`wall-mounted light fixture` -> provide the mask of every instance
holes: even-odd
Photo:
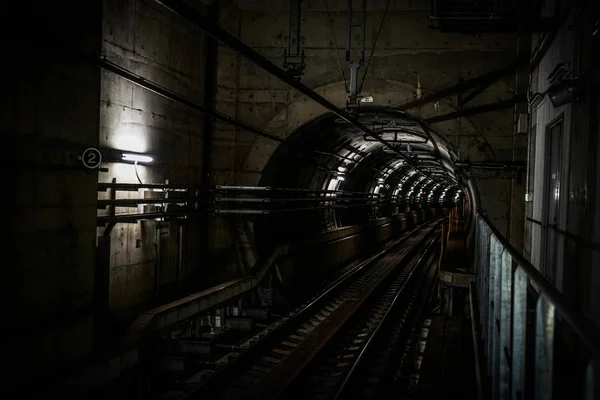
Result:
[[[579,100],[581,97],[581,88],[577,79],[573,80],[565,80],[558,83],[550,87],[546,92],[549,97],[551,102],[555,108]]]
[[[153,158],[149,156],[141,154],[127,153],[123,153],[122,156],[122,160],[125,161],[132,162],[149,163],[153,161]]]

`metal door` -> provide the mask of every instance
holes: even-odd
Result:
[[[544,253],[543,257],[544,263],[544,272],[547,278],[554,282],[556,278],[556,275],[559,237],[558,228],[560,197],[560,188],[562,137],[563,122],[561,120],[548,126],[546,132],[547,152],[546,169],[545,189],[544,220]]]

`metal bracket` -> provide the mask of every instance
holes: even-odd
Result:
[[[358,105],[358,94],[359,96],[358,89],[358,69],[362,66],[362,62],[353,62],[349,63],[350,71],[350,81],[348,99],[348,105]]]
[[[353,19],[353,0],[348,0],[348,27],[346,45],[346,53],[345,60],[350,68],[350,81],[347,106],[355,106],[359,105],[359,95],[358,70],[364,65],[365,55],[366,14],[366,0],[362,0],[362,18],[358,22]],[[352,61],[352,36],[355,28],[359,28],[360,40],[360,57],[358,61]]]
[[[304,50],[300,51],[300,43],[302,39],[300,35],[301,23],[301,6],[302,0],[290,0],[289,3],[290,8],[289,15],[289,24],[288,47],[284,52],[284,60],[283,67],[293,78],[299,80],[304,74],[305,65],[304,58],[305,60]]]

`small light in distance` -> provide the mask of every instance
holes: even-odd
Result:
[[[140,162],[144,162],[149,163],[153,161],[153,158],[149,156],[137,154],[127,153],[123,153],[121,158],[125,161]]]

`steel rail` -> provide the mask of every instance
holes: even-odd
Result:
[[[268,332],[267,336],[263,337],[260,343],[254,345],[222,369],[218,371],[211,377],[205,381],[199,386],[186,394],[181,400],[188,400],[196,397],[202,393],[210,392],[211,388],[224,384],[237,370],[246,368],[248,363],[264,352],[264,348],[277,343],[281,336],[286,334],[286,330],[296,325],[303,320],[310,317],[314,312],[322,306],[324,302],[341,289],[349,284],[353,279],[361,276],[361,272],[365,271],[383,256],[389,253],[399,245],[419,235],[419,233],[428,232],[426,236],[429,236],[434,229],[432,226],[436,221],[431,221],[409,231],[403,236],[379,252],[365,260],[335,280],[322,292],[308,302],[299,310],[273,329]],[[429,229],[429,231],[422,231],[425,229]]]
[[[288,364],[277,370],[274,375],[270,375],[253,387],[241,399],[278,399],[285,395],[284,393],[291,388],[303,370],[310,367],[311,363],[342,330],[344,330],[351,318],[361,312],[369,301],[377,297],[379,292],[397,279],[398,265],[407,266],[419,253],[432,235],[436,235],[439,229],[439,220],[432,226],[428,225],[426,230],[410,236],[416,241],[399,253],[393,254],[393,260],[388,260],[385,275],[377,277],[370,287],[363,288],[355,292],[357,297],[350,300],[338,308],[342,313],[331,317],[322,323],[328,323],[325,330],[321,324],[312,334],[312,338],[297,352],[291,355],[292,358]]]
[[[349,280],[363,270],[372,263],[377,260],[398,245],[408,240],[417,231],[422,227],[419,227],[408,232],[389,246],[363,261],[349,271],[345,273],[337,279],[325,290],[285,321],[286,326],[300,320],[309,314],[315,306],[319,304]],[[227,373],[240,364],[253,356],[255,352],[260,351],[259,345],[255,345],[225,366],[197,388],[186,394],[181,400],[186,400],[192,398],[207,385],[213,385]],[[268,336],[263,339],[265,341],[260,345],[265,345],[275,340],[275,336],[286,327],[282,324],[269,332]]]
[[[415,273],[430,254],[432,248],[436,248],[434,245],[439,241],[439,237],[435,236],[430,242],[410,272],[405,281],[399,289],[386,312],[365,344],[354,364],[351,368],[334,397],[334,400],[338,400],[342,395],[351,379],[358,369],[365,356],[370,349],[374,339],[376,338],[382,327],[387,320],[391,312],[397,305],[400,297],[405,291],[405,290]]]

